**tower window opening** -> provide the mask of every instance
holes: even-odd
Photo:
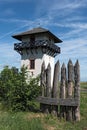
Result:
[[[33,44],[35,43],[35,36],[31,36],[30,39],[30,43]]]
[[[30,69],[35,69],[35,59],[31,59],[30,62]]]

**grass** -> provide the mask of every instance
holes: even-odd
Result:
[[[0,114],[0,130],[44,130],[43,126],[41,122],[40,118],[34,118],[30,119],[24,118],[26,114],[27,113],[20,112],[16,113],[2,112]]]
[[[80,83],[81,87],[81,88],[86,89],[87,89],[87,82],[82,82]]]
[[[67,122],[63,119],[61,119],[61,120],[56,117],[54,117],[51,115],[45,115],[41,113],[25,112],[15,112],[17,113],[10,112],[6,110],[2,110],[1,106],[0,109],[1,107],[0,112],[0,130],[87,130],[87,93],[85,93],[81,92],[81,103],[80,107],[81,113],[81,121],[79,122]],[[87,84],[86,85],[87,87]]]

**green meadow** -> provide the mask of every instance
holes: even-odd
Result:
[[[51,116],[53,115],[47,115],[37,112],[33,113],[35,112],[12,112],[10,111],[5,108],[4,109],[0,103],[0,130],[87,130],[87,92],[83,91],[81,91],[81,101],[80,105],[81,117],[81,121],[77,122],[68,122],[62,119],[60,120],[59,118],[55,117]],[[87,83],[81,83],[81,87],[83,90],[83,88],[87,89]]]

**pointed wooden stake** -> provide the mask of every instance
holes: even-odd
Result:
[[[60,73],[59,75],[60,71],[60,64],[58,60],[56,64],[55,63],[54,73],[53,86],[53,93],[52,91],[53,95],[53,98],[58,98],[58,89],[59,77]]]
[[[45,66],[45,62],[43,61],[41,68],[41,84],[42,92],[42,96],[45,96],[46,83],[46,79]]]
[[[64,62],[61,68],[61,79],[60,92],[60,98],[65,99],[66,97],[66,68]],[[67,107],[63,106],[60,106],[60,118],[65,117],[66,117],[66,113],[65,108]]]
[[[58,60],[56,64],[55,63],[54,72],[54,76],[53,83],[52,96],[54,98],[58,98],[58,85],[59,81],[60,69],[60,64]],[[52,115],[53,115],[57,116],[58,114],[58,105],[53,105],[52,108],[52,112],[51,110]]]
[[[46,95],[47,97],[51,97],[51,67],[49,63],[46,71]]]
[[[78,60],[77,59],[75,66],[74,67],[75,81],[74,95],[74,97],[78,100],[78,104],[79,104],[76,108],[75,111],[75,117],[76,121],[80,121],[80,67]]]
[[[60,98],[61,98],[65,99],[66,95],[66,68],[64,62],[61,68],[61,80],[60,93]]]
[[[69,97],[67,98],[72,97],[73,84],[74,71],[72,62],[73,61],[69,60],[68,65],[68,84],[67,95]]]
[[[74,72],[73,65],[71,60],[69,60],[68,65],[68,85],[67,94],[67,98],[72,98],[73,86],[73,82]],[[71,121],[72,121],[72,107],[68,106],[67,109],[67,113],[66,120]]]

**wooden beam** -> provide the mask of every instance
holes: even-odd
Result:
[[[62,98],[59,99],[47,97],[41,97],[41,96],[36,99],[36,100],[41,103],[51,105],[56,105],[69,106],[78,106],[79,102],[78,99],[73,99],[75,98],[69,99],[71,98],[61,99]]]

